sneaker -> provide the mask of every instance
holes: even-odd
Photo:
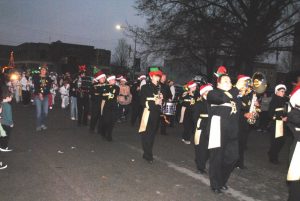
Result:
[[[51,110],[54,108],[51,106],[48,108]]]
[[[43,129],[41,127],[37,127],[36,130],[37,131],[41,131]]]
[[[47,128],[45,125],[41,125],[41,129],[44,130],[48,129]]]
[[[0,151],[3,152],[8,152],[12,151],[12,149],[8,149],[8,147],[4,148],[0,148]]]
[[[71,117],[71,120],[76,120],[75,117]]]
[[[0,162],[0,170],[5,169],[7,168],[7,164],[5,164],[2,162]]]

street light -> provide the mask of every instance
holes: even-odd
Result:
[[[134,80],[135,73],[136,63],[136,49],[137,35],[137,31],[131,30],[129,30],[135,34],[134,41],[134,53],[133,58],[132,73],[132,80]],[[128,31],[128,27],[120,25],[121,24],[118,24],[114,27],[118,30],[127,29]]]

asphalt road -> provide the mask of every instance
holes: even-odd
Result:
[[[0,153],[1,159],[8,164],[8,168],[0,171],[0,201],[147,201],[231,201],[240,200],[283,201],[287,199],[287,188],[285,180],[287,171],[287,162],[289,145],[290,141],[287,141],[280,155],[281,165],[271,165],[267,159],[267,153],[269,142],[267,133],[252,132],[249,138],[248,149],[245,156],[247,169],[243,170],[235,169],[229,181],[229,190],[218,196],[210,191],[208,175],[199,175],[195,170],[193,145],[185,145],[179,140],[183,130],[182,126],[177,124],[175,128],[168,128],[169,135],[165,136],[157,135],[154,147],[155,160],[153,164],[149,164],[141,158],[141,145],[137,129],[138,125],[132,127],[125,123],[117,123],[113,134],[113,142],[108,142],[102,139],[100,135],[89,133],[87,127],[77,127],[76,122],[70,120],[69,111],[56,108],[49,112],[48,125],[48,130],[41,132],[35,132],[35,110],[33,106],[25,107],[13,104],[15,125],[9,145],[14,151],[7,153]]]

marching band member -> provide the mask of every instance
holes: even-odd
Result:
[[[82,126],[82,125],[86,126],[87,125],[89,109],[89,92],[91,84],[91,80],[90,78],[86,76],[86,66],[84,65],[80,66],[79,67],[79,78],[77,82],[77,99],[78,119],[78,126]]]
[[[194,130],[195,126],[193,119],[193,107],[195,103],[195,101],[198,97],[198,93],[196,92],[197,86],[197,84],[193,81],[191,81],[187,83],[188,88],[188,92],[184,94],[183,95],[183,101],[182,105],[181,114],[180,123],[183,122],[184,130],[182,137],[182,142],[186,143],[184,144],[189,144],[191,143],[190,140]]]
[[[289,196],[288,201],[299,201],[300,199],[300,87],[298,84],[291,93],[290,101],[291,109],[288,113],[287,118],[288,116],[288,125],[293,134],[294,138],[294,140],[291,146],[290,153],[290,161],[289,168],[287,176],[287,180],[289,185]]]
[[[118,108],[117,97],[119,93],[120,89],[116,84],[116,78],[113,74],[107,77],[107,80],[108,84],[105,88],[105,89],[102,94],[103,98],[103,99],[101,103],[101,111],[100,109],[101,117],[101,125],[100,132],[103,137],[108,141],[112,141],[112,133],[114,125],[117,119],[118,112]]]
[[[131,90],[132,97],[132,101],[131,118],[131,126],[134,126],[135,123],[139,116],[140,117],[141,117],[142,109],[143,109],[140,103],[140,78],[141,80],[140,76],[137,81],[135,81],[131,87],[130,92]]]
[[[247,86],[248,83],[250,83],[251,79],[249,76],[243,75],[238,75],[236,86],[239,89],[240,93],[239,97],[240,101],[240,109],[241,109],[239,121],[239,136],[238,134],[239,140],[239,159],[236,164],[236,167],[241,169],[245,169],[244,160],[244,152],[246,148],[249,132],[250,127],[248,121],[247,123],[247,119],[251,117],[251,114],[249,113],[252,99],[251,96],[249,89],[250,86]]]
[[[147,83],[146,79],[146,75],[140,75],[142,76],[138,76],[140,77],[138,78],[140,82],[140,90],[141,88],[141,87]]]
[[[102,96],[103,88],[105,87],[106,77],[106,76],[101,70],[94,75],[94,81],[93,86],[92,86],[90,91],[91,97],[91,105],[92,103],[91,110],[90,128],[90,132],[94,132],[94,131],[98,120],[98,131],[100,134],[100,112],[101,108],[100,108],[102,100]]]
[[[162,76],[160,80],[160,86],[161,92],[163,96],[162,105],[168,101],[171,100],[172,96],[170,89],[170,88],[166,82],[166,74],[162,74]],[[167,135],[166,131],[167,121],[169,122],[171,118],[165,115],[161,117],[161,119],[160,124],[161,122],[160,133],[162,135]]]
[[[156,67],[151,67],[149,74],[151,82],[146,84],[142,86],[141,91],[141,103],[144,109],[143,114],[140,125],[139,132],[141,135],[142,147],[144,152],[143,154],[143,158],[150,163],[154,162],[153,161],[153,155],[152,151],[156,132],[158,128],[160,118],[162,99],[162,94],[159,94],[159,81],[163,73]]]
[[[207,100],[210,105],[209,120],[210,122],[209,141],[208,145],[210,162],[209,170],[210,184],[213,192],[218,193],[222,193],[221,189],[222,190],[227,190],[228,188],[226,185],[231,173],[233,170],[237,160],[238,160],[238,142],[239,116],[238,112],[239,108],[237,108],[238,102],[237,97],[239,92],[237,88],[232,88],[231,79],[227,74],[223,74],[218,77],[217,82],[217,88],[208,92]]]
[[[273,94],[269,107],[269,118],[271,122],[270,125],[270,134],[271,132],[270,141],[270,148],[268,152],[269,160],[271,163],[275,164],[279,164],[278,157],[279,153],[283,146],[285,141],[284,130],[284,126],[287,119],[284,109],[287,100],[285,96],[286,89],[286,85],[280,84],[275,87],[275,94]]]
[[[206,173],[205,166],[206,168],[206,162],[208,158],[208,136],[209,134],[207,129],[208,121],[208,110],[207,95],[209,91],[213,90],[213,88],[211,84],[205,84],[200,87],[200,98],[198,98],[195,104],[194,109],[194,122],[196,122],[196,126],[194,138],[195,152],[195,160],[198,172],[202,174]]]

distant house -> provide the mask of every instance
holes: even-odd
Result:
[[[17,46],[12,46],[0,45],[0,66],[7,65],[10,51],[14,49],[15,55],[15,63],[17,68],[26,69],[30,69],[46,64],[49,68],[50,71],[55,71],[60,73],[69,72],[73,73],[78,72],[78,65],[86,64],[87,65],[98,65],[109,66],[111,57],[111,51],[102,49],[96,49],[92,46],[74,44],[64,43],[60,41],[57,41],[50,44],[46,43],[24,43]]]

